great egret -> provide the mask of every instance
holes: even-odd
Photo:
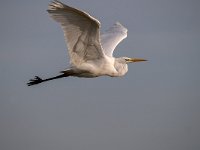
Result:
[[[115,48],[123,39],[127,37],[127,29],[118,22],[111,27],[104,33],[100,35],[100,22],[96,19],[85,12],[72,7],[66,5],[56,0],[49,4],[48,8],[48,12],[53,20],[59,22],[63,30],[70,58],[70,68],[64,71],[61,71],[61,74],[52,78],[42,79],[36,75],[34,79],[31,79],[27,86],[29,86],[41,83],[47,81],[64,77],[72,76],[89,78],[101,76],[106,76],[117,77],[125,75],[127,73],[128,69],[127,63],[135,62],[146,61],[145,59],[124,57],[116,58],[113,57],[113,52]]]

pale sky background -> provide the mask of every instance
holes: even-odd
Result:
[[[73,78],[72,77],[56,80],[35,86],[29,87],[25,84],[28,80],[36,75],[46,78],[55,75],[60,71],[67,68],[68,62],[66,48],[61,27],[49,17],[46,10],[50,0],[7,0],[1,1],[0,10],[0,150],[146,150],[200,150],[200,45],[200,0],[194,0],[79,0],[61,0],[67,4],[79,8],[88,12],[102,23],[102,32],[118,20],[129,29],[128,36],[117,48],[115,52],[115,57],[126,56],[147,58],[149,62],[130,64],[128,74],[122,78],[101,77],[93,79]]]

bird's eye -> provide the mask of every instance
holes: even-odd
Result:
[[[126,57],[125,61],[129,61],[128,57],[127,59]]]

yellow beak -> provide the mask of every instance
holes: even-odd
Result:
[[[138,58],[131,58],[127,61],[130,62],[135,62],[148,61],[146,59]]]

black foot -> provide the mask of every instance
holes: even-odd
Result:
[[[29,86],[30,86],[41,83],[42,82],[44,81],[39,77],[37,76],[36,75],[34,79],[30,79],[29,81],[31,81],[26,84]]]

